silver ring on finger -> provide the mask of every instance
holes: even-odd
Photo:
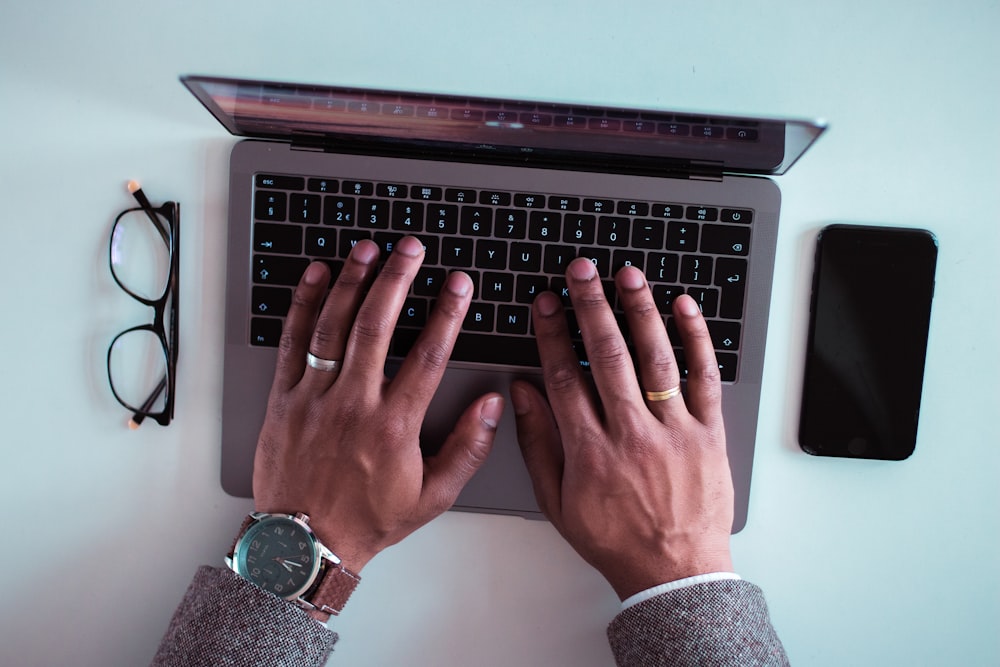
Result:
[[[306,360],[307,364],[312,368],[325,372],[339,372],[341,364],[341,360],[330,360],[319,357],[307,351]]]

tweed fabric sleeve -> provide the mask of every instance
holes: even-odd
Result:
[[[260,589],[228,569],[203,566],[197,572],[173,618],[152,662],[152,667],[228,667],[265,665],[279,667],[320,667],[325,664],[338,636],[299,608]]]
[[[628,608],[619,614],[608,627],[608,636],[617,664],[621,667],[688,666],[701,665],[741,667],[785,666],[789,664],[784,649],[771,624],[764,596],[760,588],[746,581],[731,580],[697,584],[660,595]]]

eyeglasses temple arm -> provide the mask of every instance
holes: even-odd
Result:
[[[165,244],[169,245],[169,231],[164,229],[161,222],[154,213],[155,209],[145,195],[137,181],[131,181],[126,185],[128,189],[153,223]]]
[[[141,407],[141,409],[134,414],[128,423],[129,428],[132,430],[138,429],[141,424],[144,420],[146,415],[152,406],[166,387],[167,377],[165,374],[156,387]]]

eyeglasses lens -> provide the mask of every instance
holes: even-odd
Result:
[[[134,329],[119,336],[112,345],[109,356],[109,374],[114,390],[118,397],[134,411],[142,410],[149,413],[164,411],[167,392],[161,383],[165,382],[167,371],[167,354],[159,337],[153,331],[145,329]],[[153,397],[153,403],[147,403]]]
[[[120,283],[135,295],[148,300],[158,300],[165,292],[168,285],[170,267],[169,224],[160,214],[153,213],[160,225],[154,224],[147,210],[125,212],[118,220],[113,231],[111,246],[111,268]]]

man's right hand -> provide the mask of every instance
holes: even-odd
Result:
[[[571,344],[563,309],[556,295],[546,293],[537,297],[532,314],[543,368],[546,397],[527,382],[515,382],[511,387],[520,443],[541,510],[582,557],[604,575],[621,599],[655,586],[694,575],[732,570],[728,541],[733,519],[733,489],[726,451],[718,367],[708,329],[695,302],[688,296],[678,297],[672,307],[687,359],[687,395],[651,402],[643,391],[662,392],[680,385],[680,377],[665,327],[642,272],[629,266],[618,273],[616,284],[638,356],[636,369],[592,263],[577,258],[567,270],[569,290],[591,366],[593,387],[583,373]]]

